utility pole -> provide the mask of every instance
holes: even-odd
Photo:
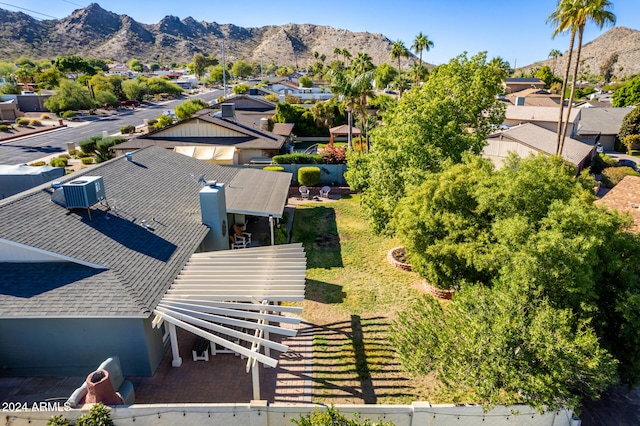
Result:
[[[263,78],[263,54],[261,50],[260,55],[260,77]]]

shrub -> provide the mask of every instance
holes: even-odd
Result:
[[[68,159],[66,158],[54,158],[50,161],[50,165],[53,167],[67,167],[68,163]]]
[[[81,160],[82,164],[87,165],[95,163],[93,157],[82,157]]]
[[[639,145],[640,145],[640,134],[633,134],[625,137],[623,141],[624,144],[629,150],[635,148]]]
[[[46,162],[44,161],[35,161],[37,162],[29,163],[29,166],[34,166],[34,167],[38,166],[42,166],[46,165]]]
[[[82,152],[89,154],[94,154],[96,150],[96,146],[98,141],[102,140],[102,136],[98,135],[95,135],[87,139],[80,141],[78,144]]]
[[[20,118],[16,119],[16,124],[20,126],[26,126],[30,124],[30,120],[25,118]]]
[[[76,156],[76,155],[78,151],[76,149],[72,149],[68,151],[68,154],[71,156]]]
[[[628,153],[629,155],[636,156],[640,156],[640,150],[629,150]]]
[[[292,419],[292,422],[298,426],[331,426],[335,425],[346,426],[371,426],[375,425],[384,426],[394,426],[394,423],[390,422],[382,423],[383,422],[372,423],[370,419],[359,420],[355,413],[353,419],[348,418],[332,406],[328,406],[325,412],[317,408],[315,412],[303,415],[301,413],[299,419]]]
[[[284,167],[280,166],[267,166],[262,169],[264,170],[271,171],[282,172],[284,171]]]
[[[265,99],[271,102],[279,102],[279,97],[277,95],[273,94],[270,94],[265,96]]]
[[[70,159],[71,157],[71,155],[67,153],[63,153],[63,154],[58,155],[58,158],[63,158]]]
[[[50,119],[50,116],[46,114],[41,114],[40,118],[41,120],[45,120]]]
[[[243,84],[238,84],[234,86],[233,87],[233,93],[236,94],[242,94],[248,92],[250,87],[249,86],[249,85],[242,83]]]
[[[608,188],[612,188],[622,180],[626,176],[640,176],[633,168],[624,166],[625,167],[608,167],[602,171],[602,183],[604,187]]]
[[[158,129],[163,128],[173,123],[173,118],[167,115],[162,115],[158,117],[157,121],[154,125],[154,127]]]
[[[158,121],[157,119],[150,119],[147,121],[147,125],[150,126],[154,126]]]
[[[28,123],[32,126],[37,126],[35,127],[42,126],[42,122],[36,119],[33,119]]]
[[[70,426],[70,422],[67,420],[61,415],[58,415],[54,416],[50,419],[49,420],[46,425],[49,426]]]
[[[96,145],[96,162],[99,163],[109,160],[109,159],[114,158],[115,154],[110,148],[113,146],[126,141],[126,138],[120,137],[107,137],[109,138],[104,138],[98,141]]]
[[[90,412],[78,418],[75,426],[113,426],[114,424],[111,417],[110,409],[101,403],[98,403],[91,408]]]
[[[599,153],[599,154],[593,157],[591,164],[591,172],[597,174],[601,174],[602,170],[608,167],[614,167],[618,165],[617,160],[603,153]]]
[[[320,163],[329,164],[346,164],[346,146],[337,146],[332,143],[323,148],[319,149],[318,152],[320,156]]]
[[[300,185],[309,186],[316,186],[320,181],[320,168],[313,166],[306,167],[301,167],[298,171],[298,181]]]
[[[135,133],[135,126],[131,125],[125,125],[120,128],[120,133],[123,134],[130,134]]]
[[[293,153],[289,154],[277,155],[272,158],[272,163],[277,164],[317,164],[320,157],[316,154]]]
[[[93,154],[87,153],[85,153],[81,151],[76,150],[76,156],[79,158],[84,158],[89,157]]]
[[[71,118],[77,116],[77,111],[69,110],[68,111],[64,111],[60,113],[60,117],[63,118]]]
[[[4,131],[5,132],[9,130],[10,126],[4,124],[0,124],[0,131]]]

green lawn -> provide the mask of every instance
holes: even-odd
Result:
[[[386,260],[387,251],[400,244],[395,240],[371,232],[360,212],[360,204],[357,196],[348,196],[339,201],[320,204],[304,204],[297,207],[292,230],[292,242],[303,242],[308,259],[306,296],[303,315],[305,320],[312,324],[314,331],[314,401],[324,403],[406,403],[428,397],[433,383],[427,380],[415,381],[401,371],[388,338],[388,326],[398,312],[406,307],[420,295],[413,284],[420,278],[415,274],[392,267]]]

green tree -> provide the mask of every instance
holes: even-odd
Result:
[[[303,76],[299,78],[299,82],[302,88],[309,88],[313,87],[313,82],[310,77],[305,76]]]
[[[176,96],[182,94],[183,90],[182,88],[165,77],[152,77],[147,80],[147,85],[149,89],[150,94],[159,94],[164,93]]]
[[[16,68],[16,67],[13,63],[7,62],[0,62],[0,77],[4,77],[5,78],[9,77],[15,72]]]
[[[360,74],[349,74],[342,72],[330,72],[331,84],[330,88],[332,93],[340,95],[344,103],[348,116],[349,133],[348,138],[348,149],[352,150],[352,115],[355,114],[361,118],[361,124],[366,125],[366,118],[367,112],[366,110],[367,98],[373,96],[372,89],[372,81],[374,77],[373,71],[369,70]]]
[[[610,0],[559,0],[557,8],[549,17],[548,21],[556,27],[552,36],[568,31],[571,33],[569,53],[560,101],[556,154],[562,153],[572,106],[572,102],[568,102],[567,115],[563,122],[563,112],[566,86],[572,61],[573,48],[576,32],[578,36],[578,45],[572,82],[570,99],[573,99],[577,81],[577,75],[580,61],[583,33],[587,22],[592,21],[601,29],[606,25],[615,23],[615,15],[608,9],[612,6]]]
[[[405,194],[405,187],[422,182],[427,173],[440,171],[443,161],[449,159],[455,162],[461,162],[463,152],[470,151],[477,154],[481,152],[487,136],[503,121],[504,107],[496,97],[502,90],[501,73],[487,63],[486,52],[469,58],[464,54],[452,59],[449,63],[434,68],[425,84],[407,93],[398,103],[397,107],[385,114],[382,126],[378,126],[371,134],[372,143],[369,184],[362,197],[363,208],[375,229],[391,231],[389,224],[395,205]]]
[[[249,85],[242,83],[244,84],[237,84],[233,86],[233,93],[236,94],[242,94],[248,92],[250,88]]]
[[[119,99],[113,92],[109,91],[94,90],[95,104],[99,106],[108,105],[115,105],[115,106],[119,105]]]
[[[63,111],[72,110],[89,109],[93,107],[94,103],[88,91],[85,87],[78,83],[66,79],[61,81],[57,93],[46,100],[45,103],[46,108],[50,111],[56,113]]]
[[[623,141],[627,136],[640,134],[640,108],[637,107],[630,110],[630,112],[626,114],[622,121],[619,133],[617,136],[619,140]]]
[[[131,79],[122,81],[121,86],[122,91],[127,99],[132,99],[141,100],[145,91],[148,87],[138,79]]]
[[[217,65],[212,68],[209,74],[209,78],[208,82],[212,84],[222,83],[223,79],[223,70],[221,65]],[[229,79],[230,75],[228,71],[226,73],[226,78]]]
[[[416,84],[419,84],[420,80],[420,77],[422,73],[422,54],[425,49],[428,53],[433,46],[434,48],[434,43],[428,39],[428,36],[424,35],[420,32],[416,37],[412,46],[413,51],[419,54],[419,64],[418,71],[416,74]]]
[[[555,81],[555,77],[550,67],[545,65],[537,70],[535,77],[540,79],[540,80],[544,81],[545,85],[546,88],[550,88],[554,81]]]
[[[130,59],[127,63],[128,68],[132,71],[137,72],[143,72],[144,70],[144,66],[139,60],[135,59]]]
[[[194,113],[208,107],[209,106],[207,102],[203,100],[198,98],[194,98],[186,101],[175,107],[175,114],[180,120],[184,120],[191,117]]]
[[[96,73],[101,72],[99,71],[108,72],[109,69],[107,64],[105,60],[93,58],[86,60],[87,65],[95,70]]]
[[[357,56],[352,60],[349,70],[354,74],[362,74],[366,72],[371,71],[375,69],[372,58],[368,53],[364,52],[358,52]]]
[[[612,105],[615,107],[626,107],[635,105],[640,104],[640,76],[633,79],[623,86],[615,91],[612,97]]]
[[[204,75],[206,66],[206,61],[204,55],[201,53],[195,53],[193,57],[193,71],[195,75],[198,79],[202,77]]]
[[[36,82],[39,86],[40,89],[45,89],[50,90],[55,88],[59,86],[60,81],[63,77],[62,73],[58,69],[51,67],[37,74],[35,78]]]
[[[611,80],[613,76],[614,66],[618,59],[618,52],[613,52],[607,56],[603,61],[600,68],[600,73],[605,84],[608,84]]]
[[[63,73],[69,72],[72,73],[82,73],[90,75],[96,74],[96,70],[85,60],[78,56],[59,56],[54,60],[53,66]]]
[[[253,66],[245,61],[241,59],[235,62],[231,68],[231,72],[235,77],[244,78],[251,76],[253,70]]]
[[[384,89],[395,79],[398,74],[396,69],[389,64],[385,62],[377,67],[374,75],[377,89]]]

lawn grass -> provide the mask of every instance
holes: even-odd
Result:
[[[308,259],[306,297],[303,314],[305,321],[309,322],[314,332],[314,391],[313,402],[330,404],[343,403],[369,403],[402,404],[432,396],[433,380],[415,380],[401,370],[389,341],[389,325],[399,312],[421,296],[414,283],[419,280],[417,274],[392,267],[386,260],[387,251],[399,245],[398,241],[372,232],[361,214],[358,196],[348,196],[336,202],[300,205],[296,208],[292,232],[292,242],[303,242]]]

